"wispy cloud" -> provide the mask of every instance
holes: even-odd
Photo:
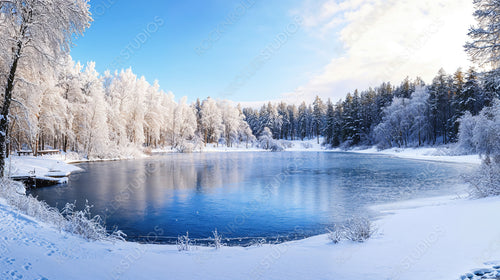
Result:
[[[364,89],[370,86],[376,86],[384,81],[399,82],[407,76],[414,77],[419,76],[429,82],[441,67],[448,71],[455,71],[459,66],[466,67],[470,64],[462,47],[466,40],[467,29],[473,22],[472,14],[473,8],[470,0],[347,0],[343,1],[327,0],[305,0],[304,5],[300,10],[304,19],[304,25],[311,34],[323,36],[330,36],[332,40],[339,39],[345,50],[341,56],[333,54],[322,70],[294,92],[283,94],[284,99],[310,99],[317,94],[326,98],[338,99],[344,97],[346,93],[357,88]]]
[[[376,0],[354,0],[341,2],[332,0],[315,1],[313,0],[306,0],[302,8],[294,11],[294,13],[305,13],[305,27],[316,28],[315,32],[320,31],[324,33],[336,28],[342,24],[348,22],[348,17],[350,12],[358,10],[362,6],[374,1]]]

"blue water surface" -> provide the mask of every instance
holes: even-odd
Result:
[[[432,196],[462,194],[465,187],[460,176],[471,172],[475,168],[469,165],[409,160],[386,156],[331,152],[245,152],[241,153],[213,153],[169,154],[136,160],[86,163],[78,164],[84,171],[72,174],[68,184],[34,190],[30,192],[49,204],[60,208],[68,202],[76,202],[81,209],[86,200],[93,206],[92,211],[105,219],[108,228],[117,227],[128,235],[129,240],[162,243],[174,243],[178,236],[189,232],[190,238],[201,239],[210,237],[215,229],[225,237],[227,243],[245,245],[260,239],[280,241],[301,238],[326,232],[326,228],[355,216],[374,217],[378,214],[371,211],[367,207],[378,204]]]

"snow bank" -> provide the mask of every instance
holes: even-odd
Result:
[[[379,150],[375,147],[365,149],[355,149],[348,152],[371,154],[381,154],[393,156],[410,159],[423,160],[446,162],[457,163],[480,164],[481,162],[479,155],[461,155],[463,156],[449,155],[453,153],[445,147],[435,147],[413,148],[407,148],[403,149],[399,148],[394,148],[383,150]]]
[[[24,176],[28,176],[34,171],[35,175],[40,176],[44,176],[56,174],[57,175],[66,175],[57,177],[63,177],[67,176],[72,172],[77,171],[81,169],[73,165],[66,163],[63,155],[53,155],[51,156],[43,156],[39,157],[29,156],[10,156],[7,160],[6,168],[6,172],[10,172],[11,175]]]

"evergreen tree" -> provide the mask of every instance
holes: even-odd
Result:
[[[473,60],[474,62],[483,67],[488,67],[492,70],[498,69],[500,65],[500,4],[498,0],[474,0],[474,7],[475,9],[474,16],[477,22],[477,25],[470,28],[468,35],[471,39],[471,41],[466,43],[465,49]]]
[[[324,131],[325,139],[324,143],[332,145],[333,140],[335,135],[334,136],[335,130],[335,123],[336,121],[335,116],[335,112],[334,107],[330,99],[328,99],[327,104],[327,108],[325,122],[325,127]]]
[[[319,138],[322,133],[324,124],[324,120],[325,110],[323,102],[319,96],[316,96],[316,97],[313,103],[313,118],[312,122],[313,128],[313,132],[317,139],[318,145],[319,143]]]
[[[308,125],[307,126],[308,119],[307,121],[308,116],[308,112],[307,106],[305,102],[302,102],[298,109],[298,113],[297,130],[298,136],[300,140],[304,140],[307,136],[307,131]]]
[[[468,111],[473,115],[477,115],[481,111],[483,102],[482,99],[482,88],[481,90],[478,74],[474,68],[470,68],[467,73],[465,82],[461,92],[458,93],[457,101],[458,103],[458,111],[462,114]]]
[[[287,106],[288,114],[290,122],[290,127],[289,132],[290,140],[295,140],[297,137],[298,117],[298,111],[297,107],[293,104],[294,105],[289,105]]]
[[[432,128],[433,134],[433,143],[436,143],[439,138],[442,138],[442,143],[444,144],[448,143],[448,130],[449,126],[448,119],[449,112],[450,92],[450,79],[446,73],[442,68],[438,73],[438,75],[433,79],[433,83],[430,87],[430,96],[429,100],[430,106],[430,120]]]

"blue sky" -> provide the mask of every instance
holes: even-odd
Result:
[[[246,73],[245,69],[271,42],[278,46],[276,37],[296,20],[292,12],[301,2],[297,0],[287,1],[225,1],[221,0],[199,1],[158,1],[102,0],[91,0],[91,7],[95,20],[83,37],[78,39],[71,53],[74,59],[82,62],[94,60],[100,73],[107,69],[131,67],[136,74],[143,75],[151,82],[157,79],[164,90],[173,92],[177,97],[188,96],[189,100],[210,96],[241,101],[255,101],[278,98],[281,93],[291,91],[307,81],[311,72],[323,66],[322,54],[313,50],[309,43],[311,39],[304,30],[290,29],[286,43],[280,44],[280,49],[272,53],[272,57],[252,75],[246,78],[235,87],[230,86],[238,75]],[[213,33],[219,24],[232,21],[232,25],[219,28],[223,32]],[[113,63],[118,58],[122,58],[119,63]]]
[[[90,0],[91,8],[95,20],[82,38],[77,39],[71,53],[74,60],[83,62],[95,61],[100,72],[131,67],[138,76],[145,76],[150,83],[157,79],[162,89],[173,92],[177,98],[187,96],[190,101],[209,96],[221,99],[249,102],[284,99],[290,102],[311,99],[317,94],[324,98],[338,99],[357,88],[363,89],[389,80],[397,83],[408,75],[412,77],[420,76],[429,81],[441,66],[450,72],[467,63],[461,47],[466,39],[467,27],[472,23],[469,16],[472,11],[468,0],[327,0],[278,0],[274,1],[248,0],[229,1],[225,0],[185,1],[156,0],[144,1],[120,0]],[[260,67],[252,68],[256,61],[261,62]]]

